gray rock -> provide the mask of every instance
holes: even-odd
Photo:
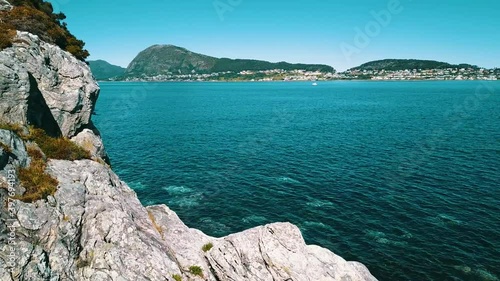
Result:
[[[2,103],[0,110],[0,121],[12,123],[33,124],[43,128],[51,134],[61,133],[63,136],[72,137],[90,124],[91,117],[99,92],[99,88],[90,71],[89,67],[83,62],[78,60],[69,53],[62,50],[58,47],[41,41],[37,36],[24,32],[18,32],[13,47],[3,50],[0,54],[0,84]]]
[[[8,1],[4,0],[0,0],[0,11],[2,11],[11,10],[13,7]]]
[[[278,223],[255,228],[238,234],[231,235],[215,243],[213,249],[206,255],[210,266],[217,276],[218,280],[312,280],[318,281],[327,280],[375,280],[365,267],[358,267],[357,263],[347,262],[342,258],[323,248],[316,246],[307,246],[304,241],[298,228],[288,223]]]
[[[71,140],[90,152],[92,159],[96,160],[100,159],[104,162],[109,163],[109,159],[107,154],[102,140],[99,135],[95,133],[96,129],[93,130],[89,129],[85,129],[75,136]]]
[[[0,55],[0,122],[7,123],[28,124],[28,99],[30,96],[30,86],[28,72],[14,59],[12,54],[7,55],[6,52],[9,50],[4,50]]]
[[[0,142],[8,147],[10,151],[7,156],[9,157],[7,163],[4,164],[10,163],[13,164],[17,167],[26,167],[29,163],[29,158],[26,147],[22,139],[13,132],[11,131],[0,129]],[[4,166],[0,165],[1,170]]]
[[[18,195],[23,194],[25,189],[18,184],[17,183],[17,168],[29,166],[30,160],[24,142],[13,132],[6,130],[0,129],[0,143],[6,146],[7,149],[0,148],[0,187],[10,191],[9,186],[14,188],[13,192]]]

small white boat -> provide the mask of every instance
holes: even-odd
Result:
[[[315,86],[319,85],[315,82],[311,85]]]

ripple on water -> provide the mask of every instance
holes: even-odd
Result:
[[[299,184],[300,183],[299,181],[289,177],[279,177],[277,178],[276,178],[278,182],[287,183],[295,184]]]
[[[130,187],[134,190],[144,190],[148,189],[148,186],[139,181],[134,181],[136,182],[128,182],[129,187]]]
[[[497,281],[499,280],[497,276],[490,272],[484,269],[476,269],[474,273],[482,280],[489,281]]]
[[[305,204],[310,207],[319,208],[327,206],[333,206],[335,205],[331,202],[326,200],[322,200],[313,198],[308,198],[308,202]]]
[[[392,237],[383,232],[378,231],[368,230],[369,231],[365,231],[366,235],[367,236],[371,239],[380,244],[385,244],[395,246],[404,246],[408,245],[408,242],[404,241],[399,241],[395,239],[396,237]],[[399,238],[401,238],[402,237],[397,237]]]
[[[171,195],[175,195],[189,193],[193,191],[192,189],[184,186],[175,186],[171,185],[173,186],[164,187],[163,189],[168,193]]]
[[[256,225],[264,224],[268,221],[266,217],[262,216],[253,215],[246,217],[242,218],[242,222],[249,224],[258,224]]]
[[[433,219],[434,223],[439,225],[442,226],[451,226],[462,225],[463,223],[463,222],[450,215],[444,214],[439,214],[438,216]]]
[[[330,227],[323,223],[314,221],[306,221],[303,225],[306,230],[309,229],[318,229],[316,228],[330,229]]]
[[[187,208],[195,207],[200,205],[200,201],[202,201],[203,197],[203,193],[196,193],[194,194],[182,196],[177,196],[172,200],[170,200],[169,205],[178,206],[178,207]]]
[[[200,221],[205,227],[207,229],[218,236],[221,236],[232,232],[230,228],[226,225],[220,222],[212,220],[211,218],[202,218]]]
[[[455,269],[462,272],[467,274],[471,273],[472,269],[468,266],[462,265],[458,266],[454,266],[454,270]]]
[[[493,281],[497,281],[499,280],[497,276],[490,272],[482,268],[480,268],[474,269],[469,266],[463,265],[458,265],[453,267],[456,270],[468,275],[473,275],[475,280]]]

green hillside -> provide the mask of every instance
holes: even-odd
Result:
[[[424,70],[433,69],[462,68],[472,68],[477,69],[478,67],[473,65],[465,64],[454,65],[449,63],[430,60],[403,59],[402,59],[386,59],[382,60],[372,61],[351,69],[352,70],[379,70],[394,71],[410,69],[420,69]]]
[[[126,71],[125,76],[130,77],[153,76],[163,74],[183,74],[198,73],[229,72],[240,72],[244,70],[256,71],[277,69],[290,70],[303,70],[329,72],[333,72],[334,68],[326,65],[300,64],[293,64],[284,62],[274,63],[258,60],[218,58],[192,52],[184,48],[171,45],[154,45],[139,53],[135,59],[131,62]]]
[[[123,73],[124,75],[126,69],[122,67],[114,65],[102,60],[97,60],[95,61],[88,61],[89,65],[94,76],[97,80],[107,80],[123,76]]]

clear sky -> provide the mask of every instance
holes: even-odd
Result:
[[[218,57],[263,59],[261,60],[328,64],[339,70],[344,70],[372,60],[390,58],[409,58],[438,60],[453,63],[469,63],[489,68],[500,67],[500,1],[496,0],[412,0],[279,0],[142,0],[138,1],[124,0],[119,1],[93,0],[50,0],[56,10],[66,13],[69,29],[79,38],[85,41],[91,54],[90,60],[103,59],[111,63],[125,67],[142,50],[154,44],[173,44],[197,52]]]

